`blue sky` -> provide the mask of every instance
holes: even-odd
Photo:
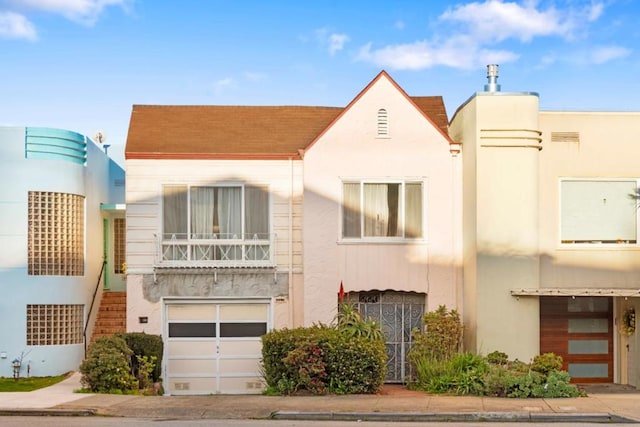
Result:
[[[457,107],[486,84],[486,64],[499,63],[502,91],[538,91],[543,110],[575,110],[640,111],[640,25],[640,2],[633,0],[479,0],[475,1],[399,0],[317,0],[257,0],[235,1],[195,0],[0,0],[0,100],[0,125],[60,127],[93,136],[98,129],[106,133],[111,155],[121,163],[132,104],[314,105],[345,106],[384,68],[410,95],[443,95],[450,118]]]

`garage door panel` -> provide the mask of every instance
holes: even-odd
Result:
[[[176,356],[183,356],[187,355],[196,356],[210,356],[215,353],[216,343],[214,340],[207,341],[197,340],[199,341],[191,340],[170,340],[167,346],[167,352],[169,357]]]
[[[219,349],[219,354],[223,357],[236,356],[259,355],[261,354],[262,344],[260,340],[255,340],[247,341],[243,340],[233,341],[229,340],[221,342]]]
[[[173,359],[168,360],[168,368],[172,374],[181,375],[189,374],[208,375],[215,375],[217,368],[216,369],[217,361],[214,359]]]
[[[215,320],[216,306],[215,304],[169,304],[167,307],[167,318],[169,321],[174,320]]]
[[[257,376],[253,377],[224,377],[220,378],[220,389],[229,394],[252,394],[261,393],[265,387],[264,383],[260,377]]]
[[[236,358],[234,359],[220,359],[219,364],[220,371],[228,373],[231,375],[236,374],[252,374],[259,377],[260,369],[260,360],[256,358],[248,358],[244,359],[240,358]]]
[[[264,304],[229,304],[220,306],[220,321],[232,321],[236,320],[245,321],[261,321],[265,322],[268,318],[268,306]]]
[[[208,394],[215,393],[217,386],[217,378],[213,377],[188,377],[172,376],[169,382],[169,392],[172,394],[186,394],[190,395],[197,394]]]

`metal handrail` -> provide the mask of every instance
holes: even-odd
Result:
[[[96,285],[91,303],[89,310],[84,327],[83,332],[84,343],[84,347],[85,359],[87,354],[87,338],[86,334],[93,307],[95,303],[95,299],[98,292],[99,286],[107,264],[107,259],[103,260],[103,261],[99,276]]]

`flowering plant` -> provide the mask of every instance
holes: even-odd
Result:
[[[622,316],[622,320],[620,328],[621,332],[622,333],[628,336],[632,335],[635,331],[636,324],[635,313],[635,307],[628,307],[624,312]]]

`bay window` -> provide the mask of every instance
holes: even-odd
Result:
[[[344,182],[343,187],[343,207],[342,236],[346,239],[374,238],[393,239],[414,239],[423,237],[423,184],[419,182]]]

